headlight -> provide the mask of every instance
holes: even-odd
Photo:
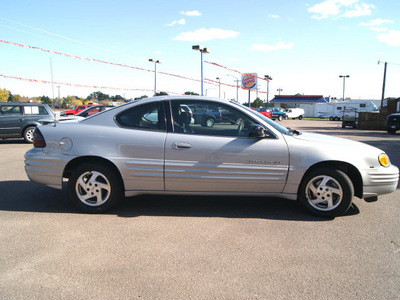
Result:
[[[378,158],[379,162],[382,166],[387,167],[390,165],[390,161],[388,156],[384,153],[382,153]]]

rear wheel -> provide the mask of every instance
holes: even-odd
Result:
[[[69,197],[78,208],[86,212],[93,213],[99,213],[107,211],[113,208],[123,196],[123,191],[122,184],[119,179],[119,175],[110,167],[103,165],[99,165],[92,163],[87,163],[75,170],[70,177],[68,184],[68,191]]]
[[[354,187],[349,177],[343,172],[337,169],[323,168],[318,168],[306,175],[300,186],[298,197],[299,201],[312,213],[319,216],[328,217],[333,217],[341,215],[345,213],[351,205],[354,194]]]
[[[386,131],[390,134],[395,134],[396,133],[396,129],[390,128]]]
[[[23,137],[25,141],[29,143],[33,143],[33,133],[35,128],[34,126],[31,126],[27,127],[24,131]]]
[[[278,118],[279,121],[282,121],[283,120],[283,116],[281,115],[279,115]]]

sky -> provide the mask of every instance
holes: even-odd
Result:
[[[94,91],[131,98],[154,94],[155,67],[157,67],[157,90],[173,94],[182,94],[187,91],[201,94],[201,52],[192,50],[193,44],[209,48],[210,53],[203,53],[204,95],[236,100],[236,80],[240,80],[243,73],[257,73],[259,90],[250,92],[250,98],[272,99],[276,94],[287,95],[300,94],[342,98],[345,83],[345,98],[380,100],[382,95],[384,63],[387,62],[385,97],[400,97],[400,0],[289,0],[281,1],[259,0],[249,1],[189,1],[78,0],[59,1],[51,0],[33,1],[21,0],[17,1],[3,1],[0,16],[0,88],[28,97],[40,96],[59,97],[73,96],[86,97]],[[239,102],[248,102],[249,91],[238,89]],[[266,74],[273,78],[268,82],[262,79]],[[161,60],[160,64],[151,63],[149,59]],[[339,75],[350,75],[344,81]]]

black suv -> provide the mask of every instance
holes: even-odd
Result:
[[[387,117],[386,126],[387,132],[394,135],[397,130],[400,130],[400,113],[395,113],[393,114],[392,114]]]
[[[24,138],[26,142],[33,143],[33,132],[36,126],[40,124],[39,119],[48,118],[55,118],[54,114],[48,105],[35,103],[20,103],[0,102],[0,138],[4,139],[7,138]]]

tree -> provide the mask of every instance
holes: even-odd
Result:
[[[168,95],[168,93],[164,92],[160,92],[155,94],[157,95],[155,96],[161,96]]]
[[[44,104],[46,104],[51,105],[52,103],[51,99],[47,96],[42,95],[44,96],[40,97],[40,101]]]
[[[264,103],[261,99],[257,97],[251,104],[251,106],[256,108],[260,107],[264,107]]]
[[[193,92],[187,91],[183,94],[188,95],[197,95],[197,96],[200,94]]]
[[[7,101],[9,97],[9,93],[8,90],[4,89],[0,89],[0,102],[5,102]]]
[[[101,101],[110,99],[110,96],[99,91],[95,92],[94,92],[87,97],[86,100],[88,100],[92,98],[96,99],[99,103]]]
[[[146,95],[142,95],[142,96],[134,98],[134,100],[140,100],[138,99],[148,98],[148,96]]]
[[[9,90],[8,93],[9,91],[9,96],[7,100],[7,102],[14,102],[14,98],[11,92]]]
[[[113,101],[122,101],[126,102],[126,99],[120,95],[114,95],[116,96],[112,96],[109,98]]]

